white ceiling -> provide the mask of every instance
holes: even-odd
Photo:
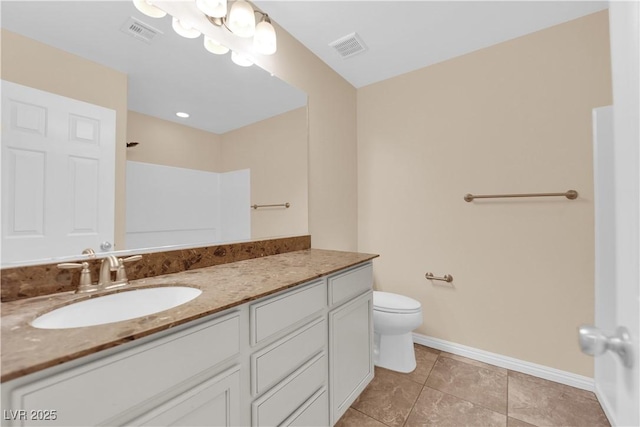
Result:
[[[285,1],[259,0],[255,4],[266,12],[281,26],[354,86],[358,88],[536,31],[607,8],[607,1],[597,1]],[[367,47],[367,51],[343,60],[328,44],[336,39],[357,31]]]
[[[3,28],[80,56],[128,74],[128,106],[131,110],[220,134],[306,105],[306,94],[274,77],[257,66],[243,68],[232,63],[229,54],[222,56],[211,54],[204,49],[202,36],[192,40],[181,37],[172,30],[170,16],[159,19],[147,17],[136,10],[131,1],[2,1],[1,23]],[[120,31],[120,27],[132,16],[162,32],[149,45]],[[180,119],[174,115],[178,110],[192,114],[188,119]]]

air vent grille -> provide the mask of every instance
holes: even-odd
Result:
[[[344,59],[351,57],[355,55],[363,52],[367,50],[367,48],[364,43],[360,37],[357,33],[352,33],[348,35],[340,38],[328,44],[333,47],[340,56]]]
[[[162,32],[147,24],[140,21],[140,20],[131,17],[120,27],[121,31],[135,38],[143,41],[150,44],[155,36],[162,33]]]

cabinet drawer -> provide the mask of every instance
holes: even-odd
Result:
[[[320,388],[325,384],[327,373],[327,358],[324,352],[315,357],[259,399],[252,403],[252,426],[272,426],[279,425],[316,392]]]
[[[171,425],[190,426],[225,426],[229,427],[239,425],[240,421],[240,367],[236,366],[208,380],[155,409],[141,417],[126,424],[134,426],[167,426]]]
[[[366,264],[328,278],[328,282],[330,301],[330,305],[338,304],[372,289],[373,279],[372,266],[370,262]]]
[[[306,402],[290,417],[286,421],[282,423],[282,427],[324,427],[329,425],[329,414],[327,390],[324,387],[317,392]]]
[[[324,317],[306,325],[268,347],[251,356],[252,378],[252,391],[254,395],[263,392],[296,369],[304,362],[323,349],[327,341],[327,323]]]
[[[108,423],[110,419],[143,404],[155,396],[167,391],[207,369],[239,353],[239,313],[228,315],[154,341],[22,386],[13,391],[11,395],[12,409],[57,409],[57,420],[39,423],[43,425],[85,426]],[[29,425],[39,425],[32,420]]]
[[[299,290],[287,292],[286,294],[272,298],[262,302],[252,304],[250,308],[251,326],[251,344],[254,345],[266,339],[274,336],[326,307],[326,283],[321,280],[305,286]]]

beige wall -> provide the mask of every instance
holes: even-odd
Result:
[[[357,218],[358,208],[357,185],[357,158],[356,89],[289,34],[281,28],[276,26],[278,37],[278,50],[275,55],[257,58],[256,63],[285,81],[306,92],[308,97],[309,150],[308,154],[309,210],[309,231],[312,237],[312,247],[340,250],[357,250]]]
[[[116,138],[115,229],[115,249],[123,249],[124,237],[125,204],[124,200],[125,182],[127,112],[127,75],[117,71],[3,29],[1,42],[2,52],[1,77],[5,80],[112,109],[116,111]]]
[[[267,209],[251,210],[251,239],[279,236],[308,234],[308,230],[307,133],[307,108],[303,107],[222,135],[222,171],[228,171],[251,168],[251,204],[275,204],[287,202],[291,204],[289,209]]]
[[[127,141],[137,141],[139,145],[127,149],[127,160],[155,164],[214,172],[221,172],[222,164],[220,157],[221,143],[220,135],[132,111],[128,111],[127,130]]]
[[[358,90],[358,139],[359,251],[381,253],[375,264],[375,288],[405,294],[422,302],[425,320],[418,333],[587,376],[593,375],[593,359],[580,353],[576,341],[576,326],[594,321],[594,238],[591,109],[612,103],[607,11],[604,11],[400,76]],[[581,194],[575,202],[564,199],[529,199],[464,202],[465,193],[561,192],[573,188]],[[423,278],[427,270],[439,275],[450,273],[455,278],[452,287]]]

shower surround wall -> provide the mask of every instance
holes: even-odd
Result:
[[[612,103],[607,10],[603,11],[359,89],[358,94],[358,251],[381,253],[373,272],[376,289],[397,292],[421,301],[425,320],[417,333],[586,376],[593,376],[593,359],[580,353],[576,341],[576,326],[594,321],[594,240],[591,109]],[[575,188],[581,196],[573,202],[563,198],[494,200],[468,203],[462,199],[466,193],[484,194],[499,193],[562,192]],[[451,286],[424,278],[427,270],[439,275],[450,273],[455,278]]]
[[[308,234],[308,174],[307,107],[303,107],[221,134],[212,133],[131,111],[128,112],[127,127],[127,136],[132,140],[145,142],[127,151],[127,160],[211,172],[230,172],[250,168],[251,182],[251,204],[265,204],[289,202],[291,206],[287,209],[263,209],[251,212],[251,239],[259,239],[277,236]]]

